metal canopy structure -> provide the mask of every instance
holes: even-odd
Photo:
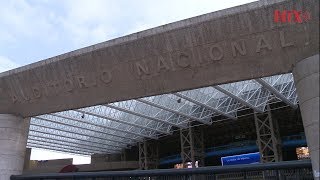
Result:
[[[120,153],[124,149],[135,145],[148,139],[156,139],[160,136],[169,135],[177,128],[182,129],[189,128],[188,123],[193,122],[209,125],[215,121],[215,117],[221,116],[227,119],[236,120],[239,111],[250,108],[255,112],[264,112],[267,105],[276,101],[282,101],[292,107],[297,107],[297,96],[292,73],[274,76],[220,85],[218,86],[201,88],[169,94],[166,94],[138,99],[112,103],[55,113],[32,117],[27,146],[33,148],[39,148],[69,153],[85,155],[90,155],[96,153],[105,153],[109,154]]]

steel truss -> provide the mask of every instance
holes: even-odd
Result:
[[[130,121],[128,121],[121,119],[108,118],[108,117],[93,113],[81,110],[75,110],[77,111],[86,114],[91,115],[96,117],[101,118],[112,121],[127,125],[132,127],[139,128],[143,130],[147,130],[153,132],[164,134],[170,135],[172,133],[170,132],[164,131],[150,127],[141,125],[140,124],[136,124]],[[138,135],[141,137],[155,139],[157,139],[152,137],[154,136],[149,136],[141,134]],[[126,131],[124,131],[127,133],[130,133]]]
[[[191,164],[192,168],[193,168],[197,167],[195,166],[197,160],[199,162],[199,166],[204,166],[204,159],[205,155],[204,151],[203,132],[201,129],[194,127],[189,126],[188,128],[184,129],[180,129],[180,134],[181,152],[181,156],[183,165],[185,166],[187,162],[191,162]]]
[[[180,93],[175,93],[176,96],[180,97],[189,101],[200,106],[202,106],[213,111],[214,112],[222,115],[228,118],[235,120],[237,118],[231,115],[221,111],[218,109],[216,109],[204,103],[198,101],[182,94]],[[213,122],[209,123],[210,124]]]
[[[88,127],[92,128],[92,129],[86,128],[85,127],[82,129],[88,129],[89,131],[93,131],[91,130],[94,129],[99,129],[101,130],[96,133],[101,133],[106,134],[110,136],[121,138],[121,142],[123,142],[123,139],[128,139],[133,141],[137,141],[137,137],[136,137],[138,135],[134,134],[132,135],[136,135],[136,136],[130,136],[126,136],[126,134],[121,134],[113,133],[118,131],[126,133],[130,133],[130,132],[118,130],[119,129],[108,127],[109,126],[104,126],[99,124],[93,123],[92,122],[87,120],[84,118],[81,120],[77,118],[71,117],[66,115],[56,114],[50,114],[50,115],[62,118],[68,120],[68,122],[73,121],[78,124],[79,124],[83,127],[85,125],[90,126]],[[110,132],[105,131],[108,130],[114,130]],[[138,137],[140,137],[139,135]]]
[[[104,142],[94,141],[91,140],[93,139],[87,139],[89,140],[78,138],[77,135],[66,136],[59,131],[48,132],[44,132],[44,131],[40,129],[38,130],[32,129],[35,127],[31,126],[29,132],[29,137],[31,136],[35,136],[44,137],[48,139],[49,139],[48,136],[53,138],[61,141],[62,142],[69,142],[73,144],[80,144],[95,147],[101,149],[105,149],[112,153],[117,152],[119,152],[121,148],[111,146]],[[84,143],[77,143],[79,142],[86,142]]]
[[[295,108],[297,107],[297,100],[298,102],[296,91],[292,74],[283,74],[281,75],[273,76],[262,78],[261,79],[266,82],[269,86],[269,90],[270,88],[278,98],[286,103],[292,107]]]
[[[163,94],[165,95],[161,95],[143,98],[136,100],[138,101],[156,108],[158,111],[157,115],[166,119],[167,120],[174,121],[184,127],[181,128],[187,128],[187,124],[192,121],[196,121],[205,124],[209,125],[211,124],[211,120],[212,112],[207,110],[206,109],[191,102],[186,100],[181,100],[181,98],[173,94]]]
[[[255,111],[258,112],[262,113],[264,111],[260,109],[254,105],[253,105],[247,101],[240,97],[236,94],[234,94],[230,92],[222,87],[218,86],[215,86],[214,88],[220,91],[228,96],[229,96],[234,99],[235,99],[241,103],[242,104],[248,107],[249,107]]]
[[[90,123],[88,123],[82,122],[75,125],[73,123],[69,122],[63,122],[62,120],[72,121],[73,119],[66,117],[63,119],[50,118],[46,118],[42,116],[39,116],[33,119],[34,122],[35,120],[36,119],[40,119],[39,120],[59,125],[65,126],[71,129],[77,129],[79,130],[75,132],[83,132],[85,136],[86,135],[90,136],[91,133],[92,137],[99,138],[104,138],[105,140],[117,143],[124,144],[132,144],[136,142],[137,140],[133,139],[135,138],[125,137],[109,133],[106,133],[103,129],[99,131],[95,130],[98,129],[97,126],[93,126],[93,128],[87,128],[86,125],[90,125]],[[40,124],[37,120],[37,123],[35,124]]]
[[[182,127],[184,127],[180,125],[169,121],[165,121],[165,120],[154,117],[139,113],[137,113],[133,111],[128,110],[124,108],[122,108],[112,105],[103,105],[110,108],[118,109],[117,110],[121,111],[134,115],[142,117],[146,119],[147,119],[158,122],[170,125],[171,126],[175,126],[180,128]]]
[[[34,135],[30,134],[32,135],[29,135],[28,140],[31,140],[41,142],[49,143],[73,147],[73,148],[78,149],[82,149],[87,150],[91,152],[100,153],[108,153],[112,152],[115,153],[118,151],[111,150],[107,148],[99,147],[92,145],[84,144],[76,142],[64,141],[60,141],[50,137],[46,137]],[[103,151],[106,149],[107,149],[107,151]]]
[[[77,151],[81,151],[88,154],[92,154],[96,152],[100,152],[98,151],[94,151],[83,148],[84,149],[78,149],[71,146],[66,145],[62,144],[60,144],[54,143],[56,144],[44,142],[40,142],[36,140],[33,140],[29,139],[28,142],[29,145],[34,144],[34,145],[47,146],[55,148],[62,148],[68,150]]]
[[[72,147],[63,146],[51,144],[49,144],[38,142],[33,142],[28,140],[28,145],[31,146],[46,147],[54,148],[58,149],[62,149],[73,152],[82,152],[86,154],[93,154],[93,152],[91,152],[84,150],[73,149]]]
[[[272,119],[271,111],[269,105],[267,107],[267,111],[264,113],[259,113],[255,112],[254,115],[257,137],[257,143],[258,145],[262,163],[273,162],[277,162],[282,160],[281,145],[281,140],[279,131],[277,121]]]
[[[50,134],[51,131],[59,131],[60,133],[64,133],[71,134],[84,137],[88,137],[95,141],[100,141],[104,142],[109,145],[109,146],[118,148],[122,148],[126,147],[127,144],[121,142],[113,141],[115,140],[110,140],[99,137],[93,136],[83,133],[78,133],[75,129],[74,131],[68,130],[59,129],[59,127],[47,126],[37,124],[33,123],[30,123],[30,128],[40,128],[45,130],[45,134],[46,133]]]
[[[34,148],[41,149],[50,150],[58,152],[62,152],[72,154],[79,155],[90,156],[91,154],[83,152],[83,151],[72,150],[68,150],[63,148],[54,148],[50,146],[45,146],[29,143],[27,145],[28,148]]]
[[[144,141],[138,143],[139,151],[139,167],[141,170],[156,169],[157,169],[159,161],[158,150],[158,143],[156,142]]]
[[[122,119],[118,119],[111,117],[90,112],[83,110],[74,110],[76,111],[85,114],[93,116],[99,118],[118,123],[120,125],[128,125],[129,128],[127,128],[128,130],[117,129],[116,127],[112,128],[112,130],[118,131],[133,135],[139,136],[144,138],[157,139],[157,134],[153,133],[156,132],[158,132],[157,131],[151,128],[151,129],[147,127],[141,127],[141,125],[137,125],[133,123],[131,123],[127,121]],[[140,130],[140,132],[130,131],[134,128],[136,128]],[[110,128],[111,130],[111,127]],[[147,133],[144,133],[145,132]]]
[[[33,137],[44,138],[48,140],[53,140],[66,143],[76,144],[86,146],[88,146],[100,149],[107,149],[111,151],[116,151],[120,150],[120,148],[111,146],[102,141],[92,141],[92,139],[87,139],[89,140],[78,138],[77,135],[71,136],[66,136],[58,131],[48,132],[44,133],[44,132],[40,130],[36,130],[31,127],[32,129],[29,130],[29,136],[27,137]]]
[[[81,152],[82,147],[87,147],[86,153],[92,152],[119,153],[124,149],[137,143],[152,139],[157,140],[160,136],[173,134],[173,126],[181,129],[189,129],[189,124],[195,122],[210,125],[216,116],[224,116],[230,119],[236,119],[238,111],[241,111],[244,107],[248,107],[254,110],[258,119],[265,110],[269,102],[277,100],[282,101],[294,108],[297,107],[297,97],[292,74],[283,74],[280,75],[232,83],[211,87],[207,87],[179,92],[171,94],[166,94],[119,102],[89,107],[33,117],[31,121],[29,140],[35,143],[51,143],[63,147],[67,143],[74,153]],[[182,133],[187,133],[183,130]]]
[[[156,107],[165,111],[171,112],[174,113],[171,117],[168,118],[170,118],[175,114],[185,117],[185,118],[200,122],[204,124],[210,125],[211,123],[202,119],[197,118],[183,112],[182,112],[168,108],[162,105],[160,105],[150,101],[142,99],[140,99],[136,100],[146,104]]]

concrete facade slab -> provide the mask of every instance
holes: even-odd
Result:
[[[23,169],[23,164],[25,156],[26,146],[30,120],[29,118],[25,119],[14,115],[0,114],[0,172],[0,180],[9,180],[10,175],[17,174],[21,174]]]
[[[293,69],[308,146],[310,151],[315,179],[319,173],[319,18],[319,0],[311,0],[296,1],[288,0],[263,0],[257,2],[212,13],[158,27],[81,49],[6,72],[0,74],[0,159],[0,179],[8,179],[11,174],[20,174],[22,171],[29,124],[29,120],[22,120],[27,117],[119,101],[215,85],[291,72]],[[281,23],[274,22],[274,11],[279,10],[290,10],[296,8],[306,11],[311,14],[311,19],[303,22]]]
[[[319,15],[319,0],[309,0],[299,1],[285,0],[277,1],[264,0],[245,5],[232,8],[173,23],[137,33],[71,52],[0,74],[0,113],[18,114],[25,117],[113,102],[173,92],[236,81],[256,78],[290,72],[297,62],[318,53],[319,45],[318,19],[314,18],[302,23],[276,23],[273,19],[274,10],[278,10],[299,8],[309,12],[313,18]]]

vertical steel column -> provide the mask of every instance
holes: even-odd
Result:
[[[271,111],[269,105],[267,105],[267,112],[263,113],[259,114],[261,113],[254,112],[254,116],[256,129],[257,137],[257,143],[258,145],[262,163],[271,162],[277,162],[282,160],[281,145],[281,140],[278,127],[278,123],[272,119]]]
[[[144,142],[140,142],[138,143],[139,149],[139,168],[143,170],[153,169],[157,169],[158,165],[158,158],[159,160],[158,153],[158,146],[157,142],[153,142],[153,143],[145,141]]]
[[[145,160],[146,154],[145,156],[144,144],[146,143],[142,142],[140,142],[138,143],[139,153],[139,169],[145,169],[146,165]]]
[[[192,168],[196,167],[195,166],[196,161],[199,161],[199,166],[204,166],[204,150],[203,135],[203,131],[200,130],[202,129],[198,129],[191,127],[189,124],[188,128],[184,129],[180,129],[180,133],[181,151],[181,156],[183,165],[185,166],[187,162],[191,162],[192,164]]]
[[[123,149],[121,152],[121,153],[120,157],[121,161],[126,161],[126,149]]]

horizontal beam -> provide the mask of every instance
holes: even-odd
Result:
[[[100,138],[93,136],[91,136],[75,132],[71,131],[64,130],[57,128],[49,127],[35,124],[31,123],[30,124],[30,125],[35,126],[42,127],[42,128],[54,130],[67,133],[79,135],[81,136],[94,138],[99,139],[104,141],[108,141],[106,139]],[[121,148],[125,148],[122,146],[112,144],[108,144],[108,146],[116,147]],[[48,132],[44,132],[42,133],[46,133]],[[125,143],[124,145],[126,145]]]
[[[74,151],[65,149],[50,147],[48,147],[41,145],[31,143],[27,144],[27,147],[32,148],[42,149],[46,150],[50,150],[58,152],[62,153],[60,152],[68,153],[72,154],[79,155],[91,156],[93,154],[89,153],[78,152]]]
[[[55,141],[64,142],[69,144],[78,145],[77,147],[87,147],[87,149],[96,150],[106,149],[107,150],[110,152],[119,152],[120,150],[109,149],[108,147],[97,146],[90,144],[83,144],[78,142],[74,142],[66,140],[61,140],[60,138],[54,139],[56,138],[47,137],[45,136],[36,135],[29,133],[28,139],[31,138],[35,139],[36,138],[40,138],[42,139]],[[40,134],[42,135],[42,133],[38,133]],[[59,137],[61,136],[56,136]],[[63,138],[65,138],[64,136]]]
[[[52,122],[50,123],[58,124],[74,128],[82,129],[83,130],[90,131],[95,133],[106,134],[104,133],[99,131],[93,130],[87,128],[81,127],[76,126],[65,123],[59,122],[45,118],[41,117],[37,116],[39,117],[34,117],[34,119],[39,119],[43,121]],[[135,143],[134,141],[132,142],[126,142],[119,140],[115,140],[108,137],[109,138],[103,138],[99,136],[97,136],[89,135],[76,132],[79,134],[81,134],[81,135],[95,138],[108,141],[112,142],[126,145],[128,144]],[[107,134],[105,135],[110,135],[108,134]]]
[[[42,137],[40,140],[39,137],[36,137],[30,136],[29,135],[28,140],[30,140],[38,142],[53,144],[57,145],[66,146],[77,149],[83,149],[89,152],[100,153],[110,153],[110,151],[103,151],[102,147],[100,150],[96,149],[91,149],[91,148],[91,146],[76,146],[74,143],[65,144],[60,142],[56,142],[60,140],[55,139],[50,139]],[[113,153],[117,151],[112,151]],[[89,147],[90,147],[89,149],[88,147]]]
[[[50,135],[56,137],[60,137],[68,139],[72,139],[78,141],[86,142],[90,144],[82,144],[85,145],[95,147],[101,149],[99,148],[108,149],[110,151],[117,151],[122,149],[124,148],[114,148],[113,146],[111,150],[110,147],[108,144],[106,144],[98,142],[91,141],[83,139],[76,138],[62,135],[61,134],[57,134],[35,130],[30,129],[29,132],[29,137],[30,135],[34,136],[38,136],[36,135],[30,134],[36,132],[37,133],[46,135]],[[105,146],[109,146],[107,147],[100,147],[102,146],[100,145]],[[74,142],[67,141],[67,142],[74,143]],[[98,145],[99,145],[101,146],[95,146]],[[42,137],[44,136],[39,136]],[[45,138],[47,138],[46,136]],[[93,145],[94,143],[95,145]]]
[[[82,150],[76,149],[70,148],[72,147],[62,146],[64,147],[53,144],[49,144],[38,142],[34,142],[28,141],[27,144],[31,145],[35,145],[44,147],[45,148],[47,147],[52,148],[63,149],[69,151],[78,152],[84,154],[94,154],[94,152]]]
[[[208,105],[203,103],[191,98],[180,93],[174,93],[174,95],[175,95],[186,100],[198,105],[206,108],[212,110],[212,111],[222,115],[226,117],[231,119],[236,120],[237,118],[231,115],[221,111]]]
[[[219,86],[215,86],[212,88],[214,88],[230,97],[238,101],[242,104],[248,107],[249,107],[255,111],[261,113],[262,113],[264,112],[253,105],[247,102],[241,98],[231,93],[223,88]]]
[[[79,112],[90,115],[98,117],[104,119],[120,123],[130,125],[135,127],[139,127],[141,126],[137,126],[133,123],[128,122],[128,121],[116,119],[114,118],[101,115],[94,113],[81,110],[75,110],[73,111]],[[123,130],[118,129],[120,130],[118,131],[122,131],[135,135],[146,138],[155,139],[155,140],[159,138],[153,136],[142,134],[137,133]],[[141,128],[144,129],[148,129],[146,128]]]
[[[55,116],[61,118],[67,119],[73,121],[79,122],[82,123],[87,124],[98,127],[108,129],[119,132],[123,132],[115,128],[112,128],[112,129],[106,126],[96,124],[89,121],[81,120],[68,116],[57,114],[51,114],[49,115]],[[127,139],[133,140],[133,141],[137,142],[137,140],[129,136],[127,136],[123,135],[123,136],[110,133],[98,131],[96,132],[100,132],[104,134],[116,137]],[[82,128],[85,129],[89,129],[87,128]]]
[[[134,115],[148,119],[154,121],[159,122],[170,125],[175,127],[182,128],[183,128],[183,126],[161,119],[153,117],[139,113],[125,109],[126,108],[121,108],[116,106],[110,105],[102,105],[104,106],[115,109],[121,111]]]
[[[153,106],[163,110],[177,114],[183,117],[188,118],[192,120],[200,122],[208,125],[212,124],[210,123],[209,123],[200,119],[184,113],[180,112],[164,106],[157,104],[153,102],[142,99],[137,99],[137,101],[147,104],[151,106]],[[186,128],[185,126],[184,128]]]
[[[48,147],[59,148],[69,150],[73,150],[77,152],[81,152],[91,154],[95,153],[95,151],[91,151],[84,149],[74,148],[67,145],[61,145],[53,143],[43,142],[31,140],[28,139],[27,143],[31,144],[40,145],[45,146],[43,147]]]
[[[259,79],[255,79],[255,81],[256,81],[268,90],[278,98],[284,102],[291,107],[295,109],[298,107],[297,105],[292,102],[288,99],[276,89],[274,87],[264,80],[260,78]]]

